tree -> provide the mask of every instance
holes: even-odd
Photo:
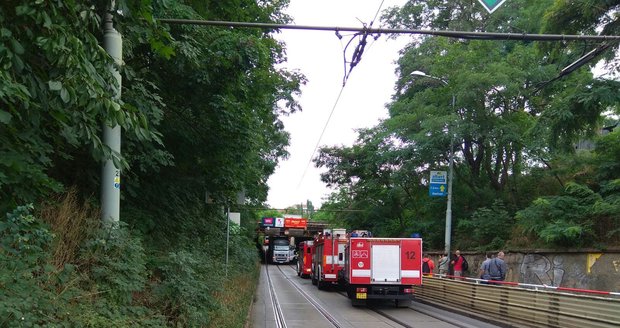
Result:
[[[367,199],[382,205],[390,203],[390,195],[397,190],[414,190],[406,195],[422,195],[407,198],[396,212],[389,213],[392,220],[415,213],[426,217],[427,222],[438,222],[443,216],[443,209],[428,204],[442,204],[425,196],[429,170],[447,169],[451,144],[455,153],[455,175],[453,212],[458,229],[455,241],[466,240],[478,233],[475,225],[466,224],[488,216],[485,209],[494,208],[499,200],[506,208],[490,210],[500,214],[501,227],[511,227],[513,214],[539,196],[553,194],[563,189],[566,182],[559,173],[561,166],[560,156],[571,156],[575,142],[598,131],[605,111],[618,102],[617,82],[594,80],[591,71],[581,69],[559,79],[560,69],[576,57],[574,52],[556,50],[530,42],[451,39],[436,37],[416,37],[402,53],[397,71],[399,75],[393,100],[388,106],[390,117],[381,124],[382,133],[370,142],[376,144],[393,142],[397,146],[386,152],[377,151],[363,142],[351,148],[324,148],[315,163],[328,169],[322,180],[342,189],[349,197],[338,198],[353,207]],[[414,1],[402,7],[389,9],[384,17],[393,28],[468,30],[498,32],[538,33],[546,24],[540,20],[553,5],[553,1],[511,1],[489,17],[477,3],[466,1]],[[363,174],[367,155],[355,149],[365,149],[375,155],[371,172],[380,172],[376,168],[391,167],[389,175]],[[408,189],[399,189],[381,179],[388,175],[393,182],[408,174],[415,178],[405,179]],[[493,242],[483,232],[478,241],[500,244],[506,240],[506,235]],[[432,226],[437,237],[440,224],[414,227],[419,230]],[[385,191],[372,193],[372,197],[359,191],[368,189]],[[434,78],[426,78],[411,72],[422,71]],[[397,163],[392,160],[397,153],[403,156]],[[451,107],[452,97],[456,99],[455,107]],[[541,180],[550,183],[541,188]],[[360,222],[370,215],[361,215]],[[376,189],[367,188],[374,184]]]

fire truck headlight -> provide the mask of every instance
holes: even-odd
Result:
[[[358,261],[358,267],[361,268],[365,265],[364,264],[361,260],[359,263]]]

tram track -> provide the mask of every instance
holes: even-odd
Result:
[[[289,281],[317,310],[320,313],[337,328],[341,328],[342,326],[336,319],[315,300],[311,297],[304,291],[301,288],[298,284],[293,281],[284,273],[280,267],[278,267],[283,274]],[[406,328],[414,328],[403,321],[396,318],[378,309],[372,307],[368,307],[368,309],[384,317],[389,320],[402,326]],[[348,296],[344,292],[338,291],[337,293],[342,296],[348,299]],[[296,274],[296,268],[292,266],[288,266],[293,270]]]
[[[287,327],[283,312],[279,301],[277,295],[276,291],[269,272],[269,265],[265,265],[266,276],[268,285],[269,295],[273,311],[276,328],[285,328]]]
[[[326,309],[321,306],[319,302],[318,302],[308,294],[295,282],[290,279],[278,265],[278,268],[283,275],[289,282],[308,302],[328,321],[336,328],[344,328]],[[295,269],[290,265],[289,268],[293,269],[296,273]]]
[[[340,328],[350,327],[350,322],[346,322],[340,323],[335,315],[330,313],[333,309],[326,309],[325,304],[319,300],[316,296],[304,290],[304,285],[294,279],[297,275],[296,267],[293,265],[277,265],[279,271],[295,290],[302,297],[323,317],[329,322],[329,327]],[[396,312],[390,309],[386,308],[387,303],[383,303],[379,302],[375,304],[371,303],[363,308],[358,308],[358,310],[370,311],[384,318],[384,322],[392,327],[398,327],[413,328],[420,327],[419,323],[413,319],[407,319],[408,315],[404,312],[400,310]],[[447,319],[442,315],[435,312],[430,309],[417,309],[408,306],[402,310],[408,311],[409,310],[419,314],[430,317],[440,322],[448,323],[457,327],[468,328],[474,327],[475,325],[461,323],[456,320]],[[276,318],[277,327],[286,327],[282,309],[278,302],[272,277],[268,275],[270,294],[272,301]],[[336,294],[348,299],[348,297],[344,291],[335,290]],[[294,276],[290,275],[293,271]],[[278,316],[276,314],[279,310]]]

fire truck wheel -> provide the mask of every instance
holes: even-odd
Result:
[[[314,272],[311,275],[311,281],[313,285],[317,285],[317,280],[315,275]]]

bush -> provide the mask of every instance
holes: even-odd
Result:
[[[464,245],[465,241],[460,242],[462,248],[475,248],[480,250],[495,249],[503,248],[510,235],[510,230],[513,223],[513,220],[505,208],[501,201],[496,200],[491,208],[483,207],[476,210],[469,219],[461,219],[458,223],[459,236],[467,236],[469,245]]]
[[[170,324],[177,327],[194,326],[206,326],[209,321],[209,313],[218,307],[212,295],[221,288],[224,275],[222,265],[216,265],[217,261],[207,256],[201,251],[192,251],[182,250],[169,253],[167,257],[161,259],[159,264],[156,268],[159,283],[153,286],[156,305],[171,319]]]

